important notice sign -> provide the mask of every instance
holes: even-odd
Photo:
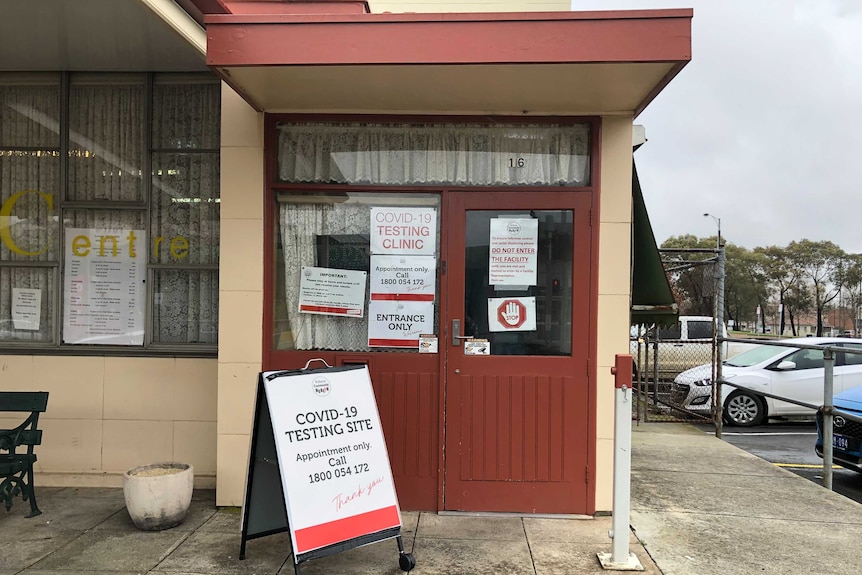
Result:
[[[301,272],[299,303],[299,312],[315,314],[345,316],[361,318],[364,314],[367,273],[363,271],[347,270],[328,268],[302,267]]]
[[[277,373],[264,373],[263,378],[272,426],[294,552],[295,556],[360,537],[401,526],[401,518],[387,452],[367,365],[307,371],[281,376]]]
[[[533,218],[525,218],[511,219],[497,218],[490,220],[489,265],[489,284],[497,286],[502,285],[535,286],[537,281],[538,220]]]

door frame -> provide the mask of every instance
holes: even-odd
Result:
[[[441,213],[447,214],[449,209],[449,192],[471,192],[479,194],[488,192],[527,193],[534,191],[587,192],[591,197],[591,227],[588,347],[588,405],[589,421],[587,429],[587,485],[592,487],[587,489],[587,514],[594,515],[596,506],[597,398],[597,334],[598,325],[599,259],[603,122],[601,116],[522,116],[430,115],[404,114],[363,114],[265,113],[263,122],[264,158],[262,190],[263,202],[263,302],[261,344],[261,365],[265,369],[289,353],[295,361],[302,360],[305,353],[320,356],[319,352],[276,352],[273,348],[274,265],[276,233],[274,222],[277,192],[303,191],[414,192],[439,193]],[[407,121],[461,122],[481,125],[501,121],[515,123],[586,123],[590,126],[589,157],[590,184],[584,187],[550,186],[520,187],[465,187],[422,185],[400,186],[378,185],[288,184],[276,182],[277,122],[361,122],[390,120]],[[439,385],[438,438],[437,510],[443,510],[444,499],[446,354],[438,353]],[[449,317],[446,264],[442,254],[448,254],[448,235],[441,232],[440,291],[440,342],[448,338],[450,326],[441,320]],[[441,220],[441,231],[448,228],[448,223]]]
[[[477,190],[472,188],[450,188],[445,190],[441,203],[446,227],[445,244],[441,240],[441,260],[445,261],[446,274],[441,274],[440,346],[441,410],[440,418],[440,461],[438,497],[438,509],[447,510],[446,491],[446,475],[460,470],[460,463],[451,469],[447,467],[449,454],[454,462],[461,455],[450,451],[447,445],[447,421],[451,424],[454,417],[461,417],[458,413],[447,414],[447,398],[451,399],[450,375],[452,359],[450,355],[455,348],[450,345],[452,318],[462,319],[463,309],[452,309],[460,302],[453,302],[451,289],[464,289],[451,283],[465,280],[462,270],[455,270],[451,249],[456,248],[450,239],[456,236],[461,243],[466,239],[463,230],[453,233],[454,227],[463,225],[460,216],[453,218],[457,196],[462,196],[463,214],[471,210],[494,209],[502,202],[491,200],[487,206],[476,206],[476,198],[487,198],[491,193],[499,197],[519,193],[519,200],[529,202],[524,196],[534,194],[543,196],[531,209],[555,210],[572,210],[576,212],[573,224],[573,241],[577,242],[581,230],[580,242],[588,241],[585,258],[582,251],[581,262],[586,259],[589,276],[577,295],[573,292],[572,297],[587,298],[580,314],[572,307],[571,337],[574,345],[580,329],[585,337],[579,352],[574,346],[570,356],[542,356],[546,362],[563,365],[568,362],[585,362],[586,380],[583,394],[586,435],[581,444],[588,475],[583,485],[585,509],[578,512],[595,513],[595,439],[596,435],[595,366],[595,339],[597,272],[595,265],[597,255],[596,226],[592,226],[595,195],[592,188],[560,188],[534,187],[530,188],[501,188]],[[571,281],[573,288],[581,267],[573,264]],[[584,227],[590,227],[586,234],[582,231]],[[578,377],[582,377],[584,372],[577,371]],[[578,259],[573,251],[573,263]],[[562,368],[559,375],[566,374]],[[518,211],[525,208],[511,208]],[[465,262],[459,258],[459,265]]]

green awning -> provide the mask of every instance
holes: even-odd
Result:
[[[633,209],[632,235],[633,239],[632,264],[632,293],[631,324],[671,324],[677,321],[679,311],[663,266],[644,201],[635,165],[633,160],[632,183]]]

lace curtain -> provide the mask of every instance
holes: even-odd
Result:
[[[102,200],[121,201],[141,201],[143,196],[141,183],[142,171],[143,126],[145,94],[143,84],[117,85],[99,84],[73,84],[70,89],[69,108],[69,180],[68,199],[84,201]]]
[[[278,173],[280,181],[302,183],[401,184],[479,186],[519,186],[552,185],[584,186],[589,184],[589,127],[585,125],[505,125],[483,126],[460,124],[438,125],[330,124],[300,123],[279,125]]]
[[[323,204],[304,203],[300,204],[282,203],[279,212],[279,221],[285,273],[285,284],[286,310],[296,350],[318,349],[354,351],[368,351],[368,317],[354,318],[299,313],[300,269],[304,266],[316,266],[316,235],[368,235],[370,226],[370,206],[347,203]],[[366,303],[368,300],[368,283],[366,283]]]
[[[153,315],[153,340],[163,343],[217,343],[218,310],[219,198],[220,85],[211,84],[158,84],[154,87],[153,106],[153,147],[159,151],[154,153],[152,163],[151,238],[163,238],[156,249],[155,240],[151,240],[151,263],[176,265],[176,269],[156,269],[154,290],[157,295]],[[212,266],[208,269],[181,269],[185,266]]]
[[[59,136],[58,125],[60,96],[58,85],[0,85],[0,206],[14,207],[7,219],[0,220],[0,261],[13,265],[0,267],[0,340],[51,342],[54,328],[51,312],[53,304],[55,268],[49,265],[59,257],[56,251],[58,224],[48,200],[55,198],[60,188]],[[17,289],[39,290],[39,325],[29,324],[27,329],[15,329],[12,314]],[[43,262],[47,267],[15,267],[14,262]]]

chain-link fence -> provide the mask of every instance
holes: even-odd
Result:
[[[662,337],[661,332],[669,328],[651,328],[631,341],[631,353],[633,357],[633,379],[639,400],[640,414],[644,421],[654,420],[669,421],[676,420],[687,421],[709,419],[703,415],[686,410],[681,407],[684,397],[675,397],[671,390],[674,379],[681,373],[690,369],[703,369],[705,378],[710,378],[714,353],[714,342],[710,339],[689,340],[678,337],[674,338]],[[712,326],[712,318],[698,318],[698,321],[708,322]],[[679,324],[684,325],[689,318],[682,318]]]
[[[715,322],[718,295],[724,280],[718,276],[723,267],[718,264],[718,250],[692,249],[661,250],[666,272],[682,309],[693,315],[680,315],[678,323],[671,325],[642,325],[632,326],[630,337],[630,353],[633,358],[633,380],[638,399],[636,416],[639,421],[710,421],[711,415],[683,408],[682,401],[686,397],[674,397],[671,388],[675,378],[688,370],[703,371],[703,379],[711,379],[715,372],[718,347],[717,337],[727,337],[723,322]],[[722,344],[721,357],[727,357],[726,344]]]

